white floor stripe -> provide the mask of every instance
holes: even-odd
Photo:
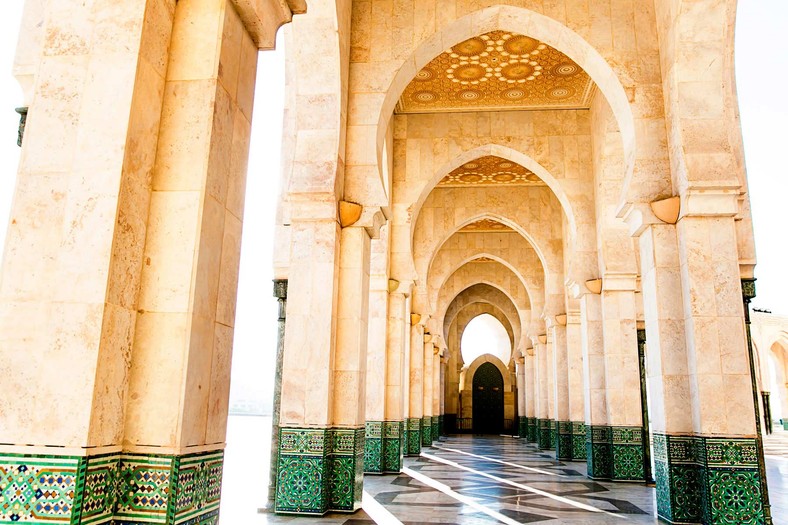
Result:
[[[404,467],[402,472],[422,483],[431,487],[453,498],[458,501],[488,515],[497,520],[508,525],[521,525],[520,522],[514,520],[500,513],[486,507],[480,504],[472,498],[465,496],[454,491],[449,487],[427,476]]]
[[[404,525],[381,504],[374,499],[368,492],[363,491],[362,496],[362,508],[377,525]]]
[[[598,513],[604,513],[612,517],[620,519],[627,519],[620,515],[611,513],[593,506],[577,502],[564,497],[555,495],[548,492],[508,480],[464,466],[452,461],[422,452],[421,456],[432,460],[491,479],[500,483],[506,484],[536,494],[588,511]]]
[[[447,447],[437,446],[436,448],[465,455],[466,455],[509,466],[542,474],[559,477],[570,477],[572,476],[567,476],[557,473],[517,464],[481,455],[474,454],[457,449]]]

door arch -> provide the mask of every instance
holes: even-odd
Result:
[[[473,432],[479,434],[499,434],[503,430],[504,416],[504,382],[502,374],[494,364],[488,362],[483,364],[477,369],[472,381],[473,389]]]

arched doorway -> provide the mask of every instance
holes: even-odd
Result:
[[[484,363],[477,370],[473,378],[473,432],[479,434],[498,434],[503,430],[504,410],[504,385],[503,376],[496,366],[491,363]]]

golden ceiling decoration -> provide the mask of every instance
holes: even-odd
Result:
[[[594,83],[582,68],[560,51],[530,37],[501,31],[493,31],[465,41],[443,52],[420,71],[406,88],[397,106],[397,111],[403,113],[481,110],[519,109],[589,109]]]
[[[545,185],[541,179],[526,168],[516,163],[497,156],[485,156],[467,163],[452,171],[439,182],[437,186],[442,187],[458,187],[500,185]]]
[[[482,219],[475,222],[471,223],[459,230],[465,233],[470,232],[474,233],[491,232],[511,232],[515,230],[506,225],[492,219]]]

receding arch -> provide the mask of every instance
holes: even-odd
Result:
[[[431,178],[424,186],[412,207],[411,236],[411,246],[413,246],[413,238],[415,234],[415,228],[420,211],[425,201],[443,177],[447,174],[467,163],[485,156],[496,156],[518,164],[528,169],[540,178],[552,192],[558,201],[566,217],[569,228],[569,236],[574,237],[577,230],[575,214],[569,198],[560,181],[554,177],[551,173],[533,158],[518,150],[500,144],[490,143],[464,152],[446,163],[433,173]]]
[[[615,72],[600,53],[576,32],[552,18],[522,7],[498,5],[481,9],[457,19],[435,32],[418,45],[395,74],[383,100],[377,128],[376,143],[378,166],[382,166],[382,152],[388,124],[397,102],[408,84],[418,72],[442,51],[471,38],[495,30],[504,30],[532,37],[562,52],[580,66],[591,78],[610,106],[621,130],[625,161],[625,180],[628,185],[633,176],[636,144],[634,116],[625,91]]]
[[[512,302],[511,298],[498,288],[487,284],[475,284],[464,289],[453,298],[444,316],[443,330],[444,334],[444,340],[449,341],[449,329],[462,310],[472,304],[485,303],[497,308],[505,315],[512,327],[516,344],[520,341],[522,330],[516,305]]]

